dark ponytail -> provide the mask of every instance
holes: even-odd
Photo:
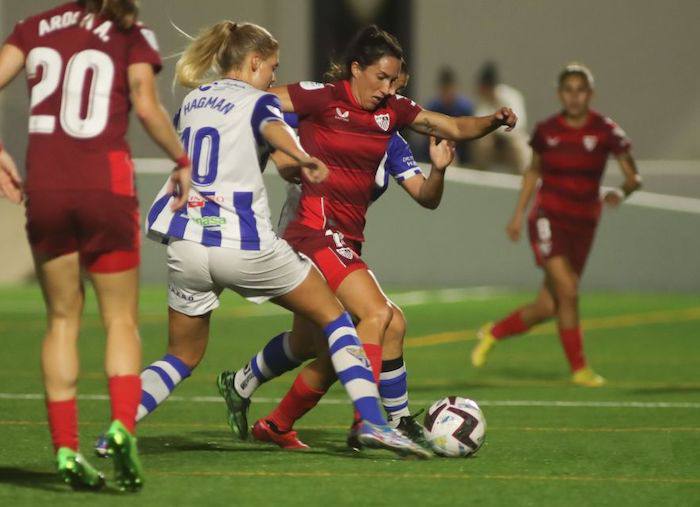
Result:
[[[340,61],[331,62],[330,67],[324,75],[324,79],[330,82],[348,79],[351,77],[351,67],[353,62],[357,62],[363,69],[375,63],[384,56],[391,56],[403,61],[403,51],[398,41],[394,36],[375,25],[369,25],[358,32],[349,43],[343,56]]]
[[[78,0],[78,4],[85,8],[87,12],[100,16],[114,22],[117,27],[122,30],[127,30],[133,26],[137,19],[139,10],[137,0]]]

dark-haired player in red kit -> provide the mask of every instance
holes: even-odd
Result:
[[[84,296],[80,265],[86,269],[96,291],[107,336],[105,367],[108,378],[113,421],[109,431],[109,451],[113,459],[119,489],[138,490],[144,483],[134,435],[134,421],[140,398],[141,345],[137,325],[140,232],[133,166],[125,137],[132,104],[151,138],[178,164],[170,179],[182,196],[176,205],[181,207],[189,190],[190,163],[157,94],[154,75],[162,68],[154,33],[136,21],[138,11],[134,0],[86,0],[67,3],[19,22],[0,50],[0,90],[25,68],[27,76],[30,101],[26,183],[22,183],[8,153],[0,154],[0,194],[19,204],[26,195],[27,231],[47,310],[47,328],[42,349],[42,364],[49,424],[60,476],[74,488],[100,489],[105,479],[78,452],[76,389],[78,373],[77,341]]]
[[[506,230],[513,242],[519,239],[526,209],[539,181],[541,185],[528,220],[530,239],[537,263],[545,272],[544,282],[535,301],[520,308],[496,323],[486,323],[478,333],[479,342],[471,353],[472,364],[477,367],[483,366],[491,349],[499,340],[525,332],[535,325],[553,317],[557,318],[560,339],[572,372],[572,382],[578,385],[593,387],[604,385],[605,379],[588,367],[584,356],[578,306],[579,282],[592,245],[603,203],[616,208],[624,199],[641,186],[641,180],[630,152],[630,143],[622,129],[611,120],[588,108],[593,95],[593,77],[588,68],[579,64],[570,64],[561,71],[558,81],[558,94],[563,107],[561,112],[538,124],[531,141],[533,150],[532,163],[524,176],[515,212]],[[624,184],[600,197],[600,183],[610,153],[615,156],[624,175]]]

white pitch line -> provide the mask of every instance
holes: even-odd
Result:
[[[529,407],[604,408],[681,409],[700,409],[700,402],[648,402],[626,401],[580,401],[558,400],[482,400],[477,402],[482,406],[507,407]],[[222,403],[222,398],[218,396],[193,396],[189,397],[171,396],[167,400],[177,402],[204,403]],[[0,399],[11,400],[43,400],[45,395],[36,393],[0,393]],[[327,405],[348,405],[350,400],[334,398],[322,398],[319,403]],[[87,395],[78,395],[79,400],[90,401],[105,401],[110,398],[106,395]],[[259,403],[278,403],[282,398],[256,397],[252,402]],[[427,405],[435,400],[412,400],[414,404]]]

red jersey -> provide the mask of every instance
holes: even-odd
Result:
[[[291,234],[301,226],[317,229],[329,228],[341,233],[351,240],[362,241],[367,209],[372,199],[376,172],[384,155],[393,132],[410,124],[422,109],[414,102],[402,96],[390,96],[373,111],[364,110],[353,97],[348,80],[330,84],[304,82],[287,86],[296,113],[300,115],[299,134],[302,146],[310,155],[320,158],[330,169],[329,177],[322,184],[310,184],[304,180],[296,219],[288,225],[287,232]]]
[[[126,139],[130,106],[127,70],[130,64],[147,63],[160,70],[161,62],[154,33],[139,23],[123,32],[110,21],[86,12],[74,1],[19,22],[5,42],[18,48],[25,54],[25,66],[30,96],[29,138],[26,190],[60,190],[71,189],[112,190],[116,186],[129,186],[124,180],[132,171]]]
[[[617,155],[630,149],[631,145],[623,130],[610,119],[591,111],[585,124],[579,128],[570,127],[562,114],[555,115],[537,125],[530,143],[534,151],[541,156],[541,182],[533,212],[533,216],[539,213],[545,215],[552,221],[564,226],[574,227],[596,227],[601,211],[600,184],[608,158],[611,153]]]

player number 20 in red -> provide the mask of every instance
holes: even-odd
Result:
[[[66,64],[62,90],[59,120],[61,127],[68,136],[80,139],[86,139],[95,137],[102,133],[108,123],[110,94],[114,77],[114,64],[108,55],[98,50],[88,49],[74,54]],[[30,108],[32,110],[56,92],[60,84],[63,67],[62,57],[56,50],[46,47],[37,47],[30,51],[26,60],[26,68],[29,79],[36,77],[38,70],[42,69],[41,80],[31,89]],[[56,130],[56,119],[54,115],[30,115],[29,122],[29,133],[50,134]],[[83,95],[88,71],[91,77],[85,117],[81,116]]]

